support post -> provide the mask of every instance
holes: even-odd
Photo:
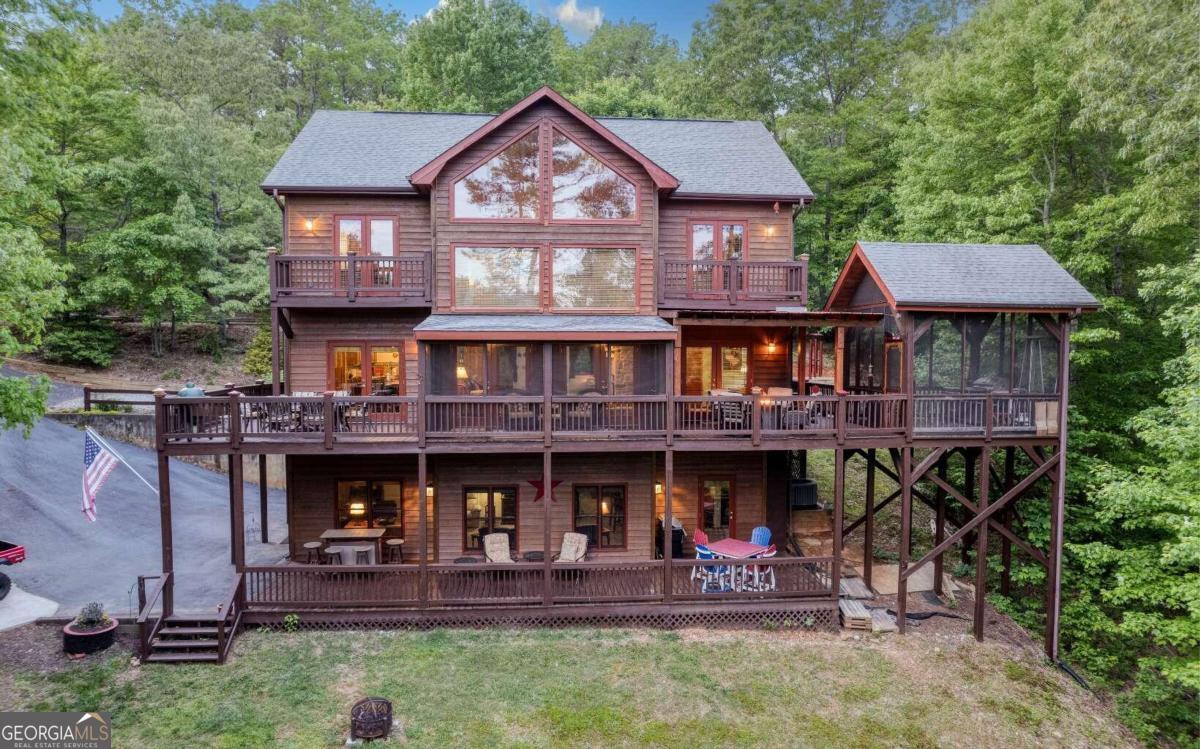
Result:
[[[935,483],[935,523],[934,546],[936,547],[941,544],[945,536],[946,508],[946,495],[941,486]],[[944,554],[940,554],[933,560],[934,570],[934,593],[939,596],[943,595],[943,582]],[[938,461],[936,469],[938,478],[944,483],[947,476],[947,458],[944,454]]]
[[[834,455],[835,459],[833,537],[833,562],[831,572],[831,597],[835,602],[840,598],[840,586],[842,566],[842,551],[843,541],[842,536],[846,454],[843,449],[837,448]]]
[[[1046,652],[1051,661],[1057,662],[1059,655],[1059,622],[1061,603],[1061,563],[1065,506],[1068,395],[1069,391],[1070,319],[1062,315],[1059,353],[1059,384],[1057,464],[1054,481],[1051,517],[1052,522],[1048,566],[1048,583],[1050,604],[1047,614]]]
[[[899,550],[896,614],[898,633],[905,634],[906,628],[907,581],[905,575],[909,562],[911,538],[912,484],[911,474],[912,464],[912,446],[906,446],[901,449],[901,470],[900,474],[902,503],[901,512],[901,536]]]
[[[417,364],[418,378],[417,401],[417,431],[418,447],[424,449],[426,445],[427,415],[426,396],[432,379],[428,377],[428,365],[427,344],[419,341],[417,345]]]
[[[964,448],[962,452],[964,459],[964,489],[963,493],[968,502],[974,504],[976,497],[976,454],[973,448]],[[961,550],[960,558],[965,565],[968,561],[968,550],[973,544],[976,536],[969,534],[965,537]]]
[[[875,462],[875,449],[871,448],[866,451],[867,469],[865,493],[865,524],[863,562],[863,580],[867,587],[871,587],[872,579],[875,512],[875,477],[876,473]]]
[[[544,448],[549,449],[552,443],[553,419],[553,405],[552,401],[553,383],[553,351],[551,343],[545,342],[542,347],[543,363],[542,369],[543,383],[543,411],[542,415]],[[545,554],[549,555],[549,549],[547,545]]]
[[[552,478],[552,460],[550,448],[543,448],[543,541],[544,581],[543,606],[550,606],[553,601],[552,574],[553,574],[551,545],[552,541],[552,505],[553,501]]]
[[[280,339],[280,311],[276,305],[272,304],[270,309],[271,339],[272,392],[273,397],[281,394],[281,380],[280,375],[281,369],[280,356],[281,352]]]
[[[982,641],[984,636],[986,591],[987,577],[988,524],[984,522],[978,525],[976,543],[976,562],[974,620],[974,634],[977,641]],[[989,491],[991,455],[991,448],[986,445],[981,450],[979,465],[979,480],[980,492],[978,504],[979,512],[986,511],[989,500]]]
[[[162,565],[162,574],[168,577],[162,593],[162,611],[165,618],[173,613],[173,534],[171,512],[170,473],[168,456],[160,450],[157,457]]]
[[[258,457],[259,481],[260,518],[261,534],[261,542],[265,544],[269,543],[268,534],[268,501],[269,493],[267,481],[267,455],[260,453]]]
[[[231,535],[232,561],[236,572],[240,573],[244,571],[245,565],[244,491],[244,463],[242,454],[232,454],[228,457],[230,461],[231,507]]]
[[[235,540],[237,528],[237,518],[234,509],[235,477],[235,468],[234,470],[235,458],[240,456],[234,453],[230,453],[227,457],[227,474],[229,506],[230,536],[231,541],[230,550],[230,564],[237,565],[237,553]]]
[[[675,369],[674,365],[675,351],[674,341],[666,343],[666,355],[665,359],[666,369],[665,407],[666,411],[664,415],[665,437],[665,443],[669,448],[673,443],[675,428]]]
[[[663,569],[664,579],[663,592],[664,602],[670,602],[672,597],[673,579],[673,541],[672,494],[674,451],[668,448],[665,452],[664,462],[663,503],[664,510],[663,517]]]
[[[417,454],[418,524],[419,606],[424,609],[428,604],[429,596],[428,563],[428,495],[427,456],[424,450],[420,450]]]
[[[1007,535],[1001,533],[1001,561],[1002,565],[1000,591],[1003,596],[1009,596],[1011,591],[1012,543]],[[1003,492],[1007,493],[1013,486],[1015,469],[1015,448],[1009,445],[1005,450],[1003,484]],[[1000,522],[1011,531],[1014,505],[1010,505],[1002,511]]]

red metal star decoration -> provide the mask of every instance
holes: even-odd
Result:
[[[528,480],[528,482],[537,489],[537,493],[533,500],[534,502],[538,502],[544,495],[545,491],[543,479],[537,479],[535,480]],[[551,493],[558,486],[564,482],[561,480],[551,480]],[[554,501],[553,496],[551,496],[551,501]]]

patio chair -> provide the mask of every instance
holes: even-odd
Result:
[[[774,569],[774,565],[750,565],[745,568],[747,579],[743,581],[743,588],[748,590],[767,591],[775,590],[776,584]],[[773,544],[768,547],[767,551],[756,558],[762,559],[774,558],[777,554],[777,548]]]
[[[766,546],[770,544],[771,538],[771,531],[768,527],[762,526],[758,526],[753,529],[751,534],[750,543],[760,546]]]
[[[698,550],[701,546],[706,546],[710,542],[707,535],[702,529],[698,528],[694,531],[693,540],[694,547]],[[690,580],[695,581],[701,574],[700,567],[694,566],[691,571]],[[698,553],[696,558],[700,558]]]
[[[706,593],[713,589],[717,592],[728,590],[730,586],[728,579],[730,568],[723,565],[706,565],[699,566],[702,592]],[[696,547],[696,559],[701,560],[715,560],[717,556],[705,546],[701,545]]]
[[[490,563],[513,563],[517,561],[510,550],[509,535],[506,533],[492,533],[484,537],[484,548],[485,560]]]
[[[554,556],[554,561],[559,562],[580,562],[586,560],[587,556],[588,539],[586,535],[572,532],[564,533],[562,545],[559,553]]]

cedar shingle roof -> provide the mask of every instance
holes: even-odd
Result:
[[[264,180],[264,190],[294,188],[399,192],[415,192],[407,177],[493,118],[493,115],[318,110],[314,114]],[[678,194],[758,196],[766,198],[810,199],[811,190],[761,122],[752,121],[668,120],[595,118],[600,123],[679,180]]]
[[[944,244],[859,242],[859,246],[899,306],[1002,307],[1037,309],[1095,308],[1099,306],[1095,297],[1038,245],[980,244]]]

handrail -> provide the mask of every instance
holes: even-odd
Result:
[[[726,300],[731,307],[743,302],[789,300],[807,304],[807,263],[805,259],[786,261],[766,261],[733,259],[723,260],[694,260],[664,258],[660,260],[658,284],[661,302],[685,300]]]
[[[244,591],[245,577],[243,573],[236,573],[234,583],[228,596],[223,602],[218,604],[217,633],[217,642],[218,662],[223,663],[239,627],[244,603]],[[232,618],[232,626],[227,635],[226,630],[226,623]]]
[[[352,253],[345,255],[272,255],[269,275],[271,300],[276,301],[281,297],[315,296],[319,297],[342,298],[352,302],[360,297],[377,296],[414,299],[428,305],[432,300],[432,270],[431,251],[400,252],[394,256],[358,255]]]
[[[147,632],[147,627],[154,606],[170,582],[171,572],[156,576],[139,576],[139,602],[141,606],[137,620],[139,631],[140,654],[143,661],[149,655],[151,642],[161,627],[164,620],[170,613],[165,606]],[[158,582],[150,596],[146,597],[144,593],[144,580],[157,578]]]

